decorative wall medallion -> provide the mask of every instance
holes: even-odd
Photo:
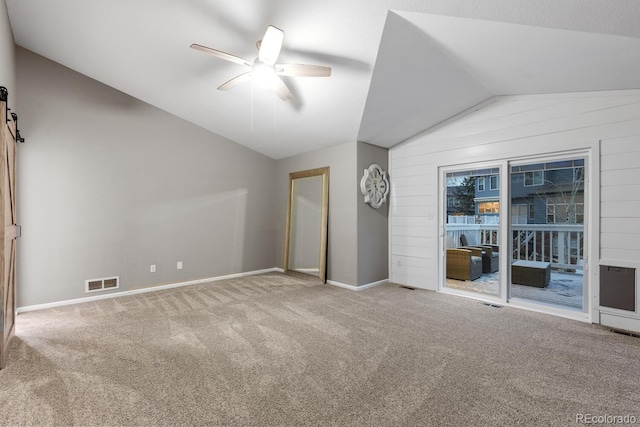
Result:
[[[379,208],[386,200],[389,190],[389,182],[385,171],[377,164],[371,164],[368,169],[364,169],[364,174],[361,180],[360,185],[361,191],[364,196],[364,202],[369,204],[374,208]]]

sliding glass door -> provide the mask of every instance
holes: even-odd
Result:
[[[501,292],[499,268],[500,262],[499,232],[500,218],[500,167],[495,166],[445,171],[443,193],[445,207],[444,220],[444,237],[443,241],[445,278],[443,287],[453,290],[500,297]]]
[[[588,303],[584,270],[588,251],[585,231],[587,183],[585,179],[586,154],[550,157],[534,160],[505,160],[499,163],[445,168],[441,169],[441,199],[443,203],[440,223],[442,240],[441,289],[448,292],[481,298],[494,302],[532,307],[552,312],[586,312]]]
[[[585,158],[573,158],[553,161],[518,163],[510,163],[510,190],[511,220],[509,233],[512,245],[510,253],[511,277],[508,295],[510,300],[521,301],[577,311],[585,311],[584,258],[586,253],[584,233],[585,219]]]

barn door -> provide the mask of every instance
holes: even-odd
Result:
[[[17,235],[15,193],[16,159],[16,136],[17,130],[15,121],[6,108],[6,94],[3,101],[0,101],[1,118],[0,143],[0,273],[0,292],[2,305],[0,309],[0,330],[1,334],[0,351],[0,370],[6,365],[8,348],[11,339],[15,332],[16,306],[16,294],[15,289],[16,241]]]

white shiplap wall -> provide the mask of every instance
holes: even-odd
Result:
[[[601,146],[601,255],[602,263],[606,265],[619,265],[640,268],[640,135],[620,138],[603,140]]]
[[[595,275],[600,255],[598,249],[602,240],[602,256],[635,264],[640,257],[638,229],[640,214],[640,141],[635,135],[640,135],[640,90],[603,92],[497,97],[434,129],[412,138],[390,150],[391,197],[390,202],[390,279],[397,283],[428,289],[437,289],[439,280],[438,265],[439,250],[438,229],[438,167],[559,153],[567,151],[587,150],[595,167],[602,161],[602,231],[591,237],[592,246],[590,265]],[[599,231],[598,206],[591,206],[592,230]],[[591,185],[599,186],[600,176],[597,169],[590,174]],[[593,199],[599,204],[599,194],[596,190]]]

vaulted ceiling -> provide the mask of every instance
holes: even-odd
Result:
[[[98,1],[76,0],[6,0],[16,44],[227,138],[276,159],[356,140],[390,147],[496,95],[547,93],[640,88],[640,2],[633,0],[377,0],[275,0],[271,1],[251,0],[120,0]],[[253,60],[257,56],[256,44],[270,24],[284,29],[284,43],[279,62],[308,63],[333,67],[331,78],[285,78],[296,99],[288,103],[248,83],[223,92],[216,87],[248,69],[189,49],[194,42]]]

